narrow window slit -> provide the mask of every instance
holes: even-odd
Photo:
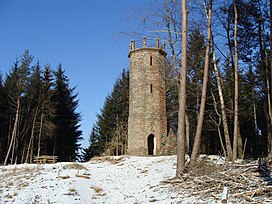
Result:
[[[152,67],[152,56],[150,56],[150,64]]]

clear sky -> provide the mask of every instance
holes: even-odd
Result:
[[[82,113],[81,129],[84,137],[83,145],[84,147],[88,145],[89,134],[92,126],[96,120],[96,114],[100,112],[107,94],[112,90],[114,82],[123,69],[129,66],[129,61],[127,57],[130,41],[130,37],[121,37],[119,32],[126,30],[126,19],[134,9],[144,7],[147,1],[143,0],[32,0],[0,0],[0,70],[4,75],[10,70],[15,59],[23,54],[24,50],[29,49],[30,53],[34,56],[34,64],[39,60],[41,65],[50,64],[53,69],[56,69],[59,63],[62,63],[65,73],[70,80],[71,87],[76,86],[76,90],[79,94],[78,98],[79,102],[78,112]]]

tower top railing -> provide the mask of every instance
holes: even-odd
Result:
[[[155,40],[147,40],[146,37],[143,37],[142,41],[138,41],[132,40],[130,46],[130,51],[132,51],[136,49],[143,48],[152,48],[163,49],[161,50],[165,51],[165,42],[161,43],[158,38],[155,38]]]

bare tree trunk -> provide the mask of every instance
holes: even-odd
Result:
[[[189,151],[190,141],[190,125],[189,118],[187,113],[185,113],[185,118],[186,132],[186,151],[188,152]]]
[[[253,106],[254,120],[255,132],[256,136],[255,140],[256,139],[255,143],[256,142],[255,146],[256,145],[257,154],[256,154],[258,158],[259,156],[259,146],[258,135],[258,131],[257,116],[256,106],[255,97],[255,93],[254,93],[253,94],[254,99],[253,102]],[[253,89],[253,93],[254,91]]]
[[[269,79],[269,75],[268,66],[266,70],[267,74],[266,79],[267,77],[267,93],[268,107],[269,121],[268,134],[270,141],[271,146],[272,144],[271,140],[272,134],[272,109],[271,105],[272,99],[271,100],[272,90],[272,86],[271,88],[272,80],[272,0],[270,0],[270,80]],[[271,152],[271,148],[272,149],[270,145],[270,150]],[[270,85],[269,82],[269,80],[270,81]]]
[[[10,144],[12,136],[12,121],[11,114],[9,120],[9,125],[8,138],[8,144]]]
[[[237,35],[237,27],[238,15],[237,11],[236,2],[235,0],[233,1],[235,18],[234,25],[234,60],[235,78],[235,82],[234,103],[234,127],[233,146],[233,161],[237,159],[238,141],[238,127],[239,123],[238,118],[238,93],[238,70],[238,54]]]
[[[224,135],[226,145],[227,153],[228,160],[232,160],[232,150],[230,138],[228,129],[227,118],[225,108],[224,98],[223,94],[223,90],[222,86],[221,79],[218,67],[216,62],[217,60],[214,47],[214,42],[212,38],[213,61],[215,74],[216,74],[217,84],[219,96],[221,107],[222,121],[223,125]]]
[[[24,161],[24,157],[26,149],[26,140],[24,143],[22,155],[21,159],[21,163],[25,162]]]
[[[43,118],[44,114],[42,112],[41,117],[39,130],[38,143],[38,147],[37,156],[40,156],[41,142],[42,129],[43,125]]]
[[[11,164],[12,164],[16,163],[14,161],[15,152],[16,144],[16,136],[15,136],[13,142],[13,144],[11,156]],[[18,131],[15,135],[18,135],[17,133],[18,133]]]
[[[211,94],[212,92],[212,96],[214,103],[214,107],[215,111],[219,118],[219,122],[218,123],[214,122],[216,124],[217,128],[217,130],[220,142],[223,152],[225,158],[227,158],[227,154],[224,146],[222,137],[220,128],[222,119],[222,115],[218,112],[217,103],[214,95],[212,91]]]
[[[55,137],[54,140],[53,152],[53,156],[57,155],[56,154],[57,144],[57,135],[53,136]]]
[[[178,91],[178,93],[180,93],[180,89],[179,76],[179,72],[177,64],[177,56],[175,51],[174,44],[171,32],[171,17],[170,10],[167,4],[167,0],[164,0],[164,5],[166,16],[166,26],[167,30],[168,42],[170,47],[172,60],[173,60],[174,69],[176,78],[175,80]],[[185,124],[186,140],[186,144],[185,151],[189,151],[189,141],[190,129],[190,125],[187,113],[185,111]],[[176,27],[174,24],[174,32],[176,32]],[[187,9],[186,10],[187,12]],[[187,39],[186,40],[187,42]]]
[[[242,159],[243,153],[243,148],[244,150],[243,143],[240,131],[240,126],[238,121],[238,134],[237,147],[237,151],[238,153],[237,158]],[[246,145],[245,143],[244,145]]]
[[[15,139],[17,131],[18,121],[19,117],[20,101],[20,97],[17,98],[17,102],[16,115],[15,120],[13,128],[11,140],[9,146],[9,148],[7,154],[5,158],[4,165],[7,165],[7,162],[13,145],[16,145],[12,143],[16,142],[15,141]]]
[[[38,108],[36,108],[33,120],[30,139],[28,146],[27,154],[26,156],[25,163],[29,162],[28,161],[28,159],[30,163],[31,161],[31,147],[33,146],[34,140],[34,136],[35,124],[38,111]]]
[[[185,145],[186,141],[185,130],[185,121],[186,99],[186,91],[187,69],[187,20],[188,15],[187,10],[186,0],[182,0],[182,60],[181,64],[182,66],[180,83],[179,104],[178,124],[177,141],[177,159],[176,176],[179,177],[181,176],[183,170],[182,170],[185,164]]]
[[[268,140],[268,151],[271,152],[272,150],[272,128],[272,110],[271,103],[270,86],[270,81],[269,76],[270,78],[268,67],[269,69],[268,60],[268,54],[266,50],[265,53],[265,75],[266,81],[267,97],[268,115],[268,126],[267,130],[268,132],[267,136]]]
[[[201,100],[200,110],[199,114],[194,142],[191,159],[191,164],[192,166],[196,163],[197,157],[199,153],[201,141],[201,135],[204,117],[205,108],[206,100],[206,96],[208,81],[209,64],[210,58],[209,59],[210,51],[211,32],[211,28],[212,8],[212,0],[209,0],[208,11],[208,17],[207,22],[208,20],[207,40],[206,46],[205,57],[204,73],[203,78],[203,82]]]

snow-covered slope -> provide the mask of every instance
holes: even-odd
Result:
[[[175,174],[175,170],[176,156],[150,157],[133,157],[125,156],[123,157],[105,157],[94,159],[89,162],[83,163],[62,163],[38,165],[34,164],[27,164],[4,166],[0,166],[0,203],[77,203],[81,204],[88,203],[147,203],[151,202],[156,203],[177,203],[179,200],[179,194],[169,191],[161,181],[172,178]]]

